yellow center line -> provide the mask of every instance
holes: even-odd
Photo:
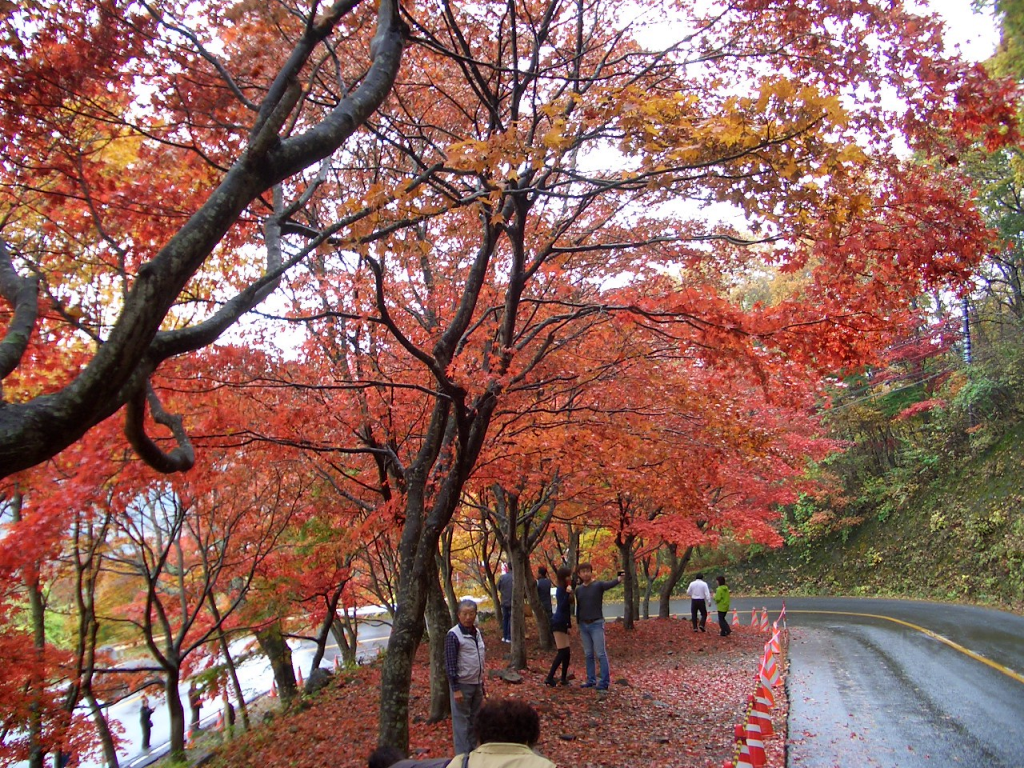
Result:
[[[787,609],[787,614],[794,613],[840,615],[873,618],[893,622],[915,630],[924,634],[975,660],[980,662],[1010,677],[1020,683],[1024,683],[1024,675],[1017,672],[967,648],[943,636],[928,629],[903,620],[884,615],[865,613],[841,611]]]

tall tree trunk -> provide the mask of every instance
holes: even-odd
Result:
[[[395,746],[404,751],[408,748],[408,712],[413,660],[423,632],[427,588],[421,579],[415,578],[411,573],[400,580],[396,612],[381,673],[381,684],[379,730],[379,744]]]
[[[673,592],[687,566],[693,551],[693,546],[687,547],[682,557],[678,556],[677,545],[673,544],[667,546],[666,560],[668,567],[668,572],[666,580],[659,591],[659,618],[669,618],[671,611],[670,603]]]
[[[43,724],[43,714],[42,697],[45,684],[42,674],[44,668],[45,648],[45,628],[44,601],[39,582],[38,571],[22,572],[22,580],[28,599],[33,640],[33,651],[36,658],[33,667],[39,674],[34,674],[29,684],[31,700],[29,706],[29,751],[27,763],[30,768],[43,768],[46,754],[42,744]],[[11,499],[10,506],[13,523],[22,522],[23,494],[16,487]]]
[[[101,743],[106,768],[119,768],[119,762],[116,748],[110,728],[102,708],[90,688],[85,688],[83,698],[86,703],[89,713],[95,727]]]
[[[28,762],[29,768],[44,768],[46,754],[42,744],[43,727],[42,702],[44,679],[41,677],[32,679],[33,691],[33,698],[29,708],[30,714],[30,749]],[[42,670],[45,656],[45,629],[44,602],[37,575],[25,580],[30,608],[34,650],[37,657],[37,669]]]
[[[238,676],[237,671],[223,627],[221,615],[216,605],[214,596],[211,589],[209,600],[211,613],[216,623],[217,628],[216,632],[218,641],[232,685],[233,692],[241,715],[242,726],[245,731],[250,731],[250,725],[246,702]]]
[[[513,577],[513,589],[511,613],[511,643],[508,667],[512,669],[521,670],[527,667],[525,635],[525,610],[527,584],[530,580],[528,558],[523,538],[516,536],[509,541],[510,549],[508,553],[509,563]],[[534,585],[533,592],[537,592]]]
[[[429,644],[430,672],[430,703],[429,722],[433,723],[446,719],[450,714],[449,686],[445,669],[445,657],[444,644],[446,635],[451,626],[451,613],[438,580],[439,572],[430,584],[425,616]]]
[[[111,519],[110,510],[105,510],[102,516],[77,520],[73,528],[75,574],[78,635],[76,651],[77,681],[71,684],[64,705],[69,714],[73,712],[80,696],[85,704],[93,723],[103,751],[105,763],[108,768],[119,768],[119,763],[112,733],[104,712],[93,692],[93,683],[95,675],[97,640],[99,625],[95,608],[96,584],[104,563],[99,553],[104,548]],[[63,750],[59,750],[55,757],[58,763]]]
[[[270,661],[275,680],[280,698],[285,707],[290,706],[298,694],[290,649],[285,641],[280,621],[276,621],[268,626],[256,632],[256,638],[261,648]]]
[[[180,667],[175,664],[165,666],[165,699],[169,714],[170,732],[170,756],[173,761],[183,762],[185,758],[186,741],[185,736],[185,715],[179,692],[180,676]]]
[[[536,582],[528,565],[527,572],[529,580],[527,587],[527,600],[534,614],[538,635],[539,647],[541,651],[550,652],[555,650],[553,638],[550,627],[550,619],[538,592]],[[550,606],[550,596],[548,600]]]
[[[620,554],[620,566],[624,572],[623,584],[624,590],[623,625],[626,630],[633,630],[638,613],[637,591],[635,565],[633,554],[633,546],[636,537],[632,534],[624,535],[620,534],[616,539],[616,545]]]
[[[448,526],[441,539],[441,553],[438,558],[438,565],[445,597],[450,611],[449,622],[449,627],[457,623],[457,613],[459,599],[455,591],[453,581],[454,574],[451,561],[452,543],[455,530],[455,526]]]
[[[660,571],[660,564],[657,556],[648,555],[642,559],[642,564],[645,582],[644,588],[642,608],[642,615],[644,619],[650,619],[650,603],[655,581]],[[652,559],[655,561],[655,567],[653,573],[651,572]]]

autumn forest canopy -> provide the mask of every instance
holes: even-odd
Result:
[[[844,447],[821,423],[839,386],[948,322],[940,307],[962,295],[1002,242],[976,195],[969,158],[1012,152],[1018,142],[1015,81],[944,53],[941,22],[895,1],[618,2],[591,0],[257,2],[81,0],[0,3],[0,278],[1,472],[0,619],[0,760],[38,759],[64,745],[113,755],[117,737],[104,723],[101,704],[127,687],[100,648],[116,642],[142,647],[170,705],[173,750],[185,746],[179,681],[202,672],[232,691],[229,642],[251,634],[275,661],[289,635],[346,645],[354,605],[386,605],[394,624],[381,674],[380,741],[406,746],[412,658],[422,638],[439,642],[461,593],[492,589],[499,558],[510,563],[522,593],[535,565],[592,560],[599,569],[625,568],[628,605],[656,563],[674,587],[693,549],[780,544],[785,506],[837,492],[821,461]],[[283,696],[295,693],[290,662],[274,663]]]

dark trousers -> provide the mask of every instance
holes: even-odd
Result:
[[[718,620],[722,636],[728,636],[731,632],[731,628],[728,622],[728,611],[718,611]]]
[[[703,631],[705,627],[708,613],[706,603],[704,599],[691,599],[691,617],[694,630],[700,629]]]
[[[506,606],[502,605],[502,616],[503,640],[511,640],[511,621],[512,605]]]

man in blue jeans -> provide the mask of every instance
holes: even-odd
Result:
[[[603,612],[602,607],[604,592],[620,584],[623,578],[623,572],[619,572],[617,579],[604,581],[593,581],[593,566],[589,563],[581,563],[577,570],[580,582],[575,589],[578,625],[585,656],[587,680],[581,687],[588,688],[596,687],[598,691],[607,691],[610,683],[610,670],[606,649]],[[600,679],[596,678],[595,658],[600,666]]]

